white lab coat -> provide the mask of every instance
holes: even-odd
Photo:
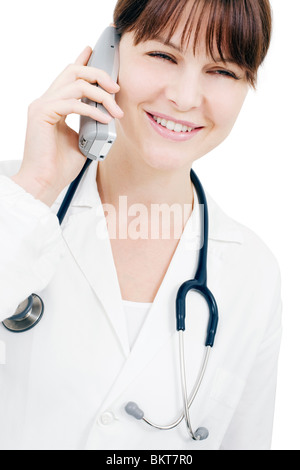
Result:
[[[147,318],[134,345],[130,350],[119,285],[106,228],[106,224],[96,184],[96,162],[92,163],[82,181],[64,223],[60,228],[56,215],[63,193],[51,209],[27,193],[7,177],[17,171],[19,162],[1,162],[0,179],[0,321],[11,316],[20,302],[33,292],[41,296],[45,305],[45,315],[35,328],[23,334],[13,334],[0,325],[0,449],[169,449],[176,450],[209,449],[270,449],[275,394],[277,362],[281,332],[280,274],[273,256],[260,239],[248,229],[232,220],[208,197],[210,220],[208,266],[208,285],[218,303],[220,319],[215,343],[203,383],[191,409],[192,427],[204,426],[209,430],[208,440],[194,442],[188,435],[184,422],[171,431],[156,430],[125,414],[124,407],[128,401],[136,401],[150,420],[163,425],[168,424],[178,417],[182,409],[179,368],[178,337],[175,327],[175,301],[177,290],[182,282],[194,276],[197,260],[200,218],[196,205]],[[186,357],[188,388],[192,389],[202,364],[208,316],[206,304],[196,292],[190,292],[187,303]],[[198,236],[194,237],[195,226]]]

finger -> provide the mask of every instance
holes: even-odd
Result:
[[[54,125],[63,120],[70,114],[76,114],[89,117],[100,122],[104,124],[108,124],[112,119],[112,117],[106,114],[94,106],[91,106],[75,99],[71,99],[69,100],[62,100],[51,103],[51,109],[45,109],[45,114],[47,115],[47,119],[49,123]]]
[[[75,62],[73,62],[77,65],[87,65],[88,62],[92,53],[92,49],[90,46],[86,46],[79,56],[77,58]]]
[[[120,86],[115,82],[107,72],[98,68],[94,67],[78,67],[80,68],[75,67],[73,70],[74,76],[75,74],[76,79],[81,79],[85,80],[90,83],[97,83],[101,87],[108,92],[112,93],[116,93],[120,90]]]
[[[76,64],[71,64],[59,75],[49,88],[46,93],[56,91],[65,86],[72,83],[79,79],[83,79],[90,83],[98,84],[103,89],[110,93],[117,93],[120,89],[119,85],[110,77],[108,73],[103,70],[93,67],[80,66]]]
[[[92,101],[98,103],[102,104],[114,117],[121,118],[124,114],[120,107],[117,104],[113,96],[104,91],[102,88],[92,85],[85,81],[80,79],[70,85],[58,90],[55,94],[55,99],[78,99],[87,98]]]

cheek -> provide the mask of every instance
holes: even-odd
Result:
[[[120,69],[119,79],[118,82],[120,86],[120,90],[116,97],[118,104],[122,107],[122,106],[127,109],[131,105],[136,105],[146,99],[149,94],[151,90],[151,83],[147,76],[146,69],[135,67],[133,63],[132,67],[127,67],[124,70]]]
[[[124,112],[134,108],[145,103],[149,104],[153,102],[163,95],[164,91],[164,83],[171,78],[168,76],[167,78],[162,75],[161,67],[156,66],[156,67],[146,61],[140,61],[131,57],[130,63],[130,67],[126,66],[121,63],[118,82],[120,86],[120,90],[116,97],[117,102],[123,110]]]
[[[242,86],[240,90],[234,89],[231,93],[228,89],[226,93],[215,93],[211,102],[211,109],[212,111],[214,124],[218,126],[220,130],[223,129],[224,133],[229,133],[234,125],[244,103],[248,90],[248,86]]]

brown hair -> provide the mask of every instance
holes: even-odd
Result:
[[[189,42],[194,31],[194,54],[197,47],[200,30],[205,16],[206,30],[206,44],[207,52],[214,60],[216,49],[222,60],[231,59],[245,71],[248,82],[255,88],[258,68],[264,60],[270,44],[272,25],[272,18],[269,0],[193,0],[189,1],[185,0],[118,0],[114,13],[114,22],[120,36],[126,32],[134,31],[135,44],[155,38],[163,32],[168,31],[168,42],[176,30],[186,6],[190,5],[190,12],[182,34],[181,46]]]

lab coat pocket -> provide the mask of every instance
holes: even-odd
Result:
[[[245,380],[244,380],[228,371],[229,370],[219,368],[216,372],[211,391],[210,398],[222,404],[231,409],[235,409],[241,397],[243,390],[245,386]]]
[[[0,340],[0,365],[5,365],[6,363],[6,345],[4,341]]]

